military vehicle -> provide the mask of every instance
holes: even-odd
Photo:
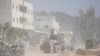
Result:
[[[66,46],[65,48],[65,43],[63,38],[58,40],[58,39],[57,35],[51,35],[51,36],[56,38],[52,39],[49,37],[43,40],[42,44],[39,46],[41,46],[40,49],[46,53],[48,53],[52,52],[57,53],[65,50]]]
[[[97,41],[94,39],[89,39],[91,40],[87,40],[85,44],[85,48],[88,49],[95,49],[99,47],[97,46],[99,46]]]
[[[40,45],[40,49],[46,53],[51,53],[49,52],[57,53],[61,52],[67,49],[68,47],[66,43],[66,38],[64,33],[62,33],[54,34],[54,31],[52,30],[50,35],[48,35],[50,36],[42,40]]]

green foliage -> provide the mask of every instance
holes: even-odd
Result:
[[[86,12],[85,14],[82,9],[80,11],[79,9],[80,16],[78,16],[78,24],[80,25],[78,25],[80,33],[80,37],[83,38],[81,39],[85,41],[94,37],[93,34],[94,36],[94,29],[95,15],[95,11],[93,7],[91,6]]]
[[[3,27],[0,23],[0,33],[2,33],[3,29]]]
[[[19,29],[11,27],[9,23],[5,23],[4,25],[0,25],[0,33],[2,33],[3,37],[3,41],[4,41],[10,44],[10,43],[14,43],[16,39],[25,39],[23,38],[27,35],[26,31]]]

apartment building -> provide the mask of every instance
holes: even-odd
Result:
[[[33,30],[34,29],[33,25],[34,27],[33,13],[33,5],[26,0],[0,0],[0,24],[10,23],[12,27],[18,28],[25,29]]]
[[[34,19],[35,25],[35,30],[39,30],[40,31],[49,33],[51,29],[54,29],[55,33],[59,32],[59,23],[57,22],[55,17],[54,16],[46,15],[38,15],[40,16],[35,16],[35,21]]]

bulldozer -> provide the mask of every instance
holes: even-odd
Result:
[[[94,39],[89,39],[91,40],[87,40],[85,44],[85,49],[77,49],[76,52],[77,55],[86,55],[84,56],[89,55],[95,55],[100,56],[100,52],[99,48],[98,50],[99,46],[98,42]]]
[[[85,48],[88,49],[97,49],[99,47],[98,42],[94,39],[89,39],[91,40],[87,40],[85,44]]]
[[[65,39],[65,35],[62,33],[54,34],[54,30],[51,30],[51,34],[49,35],[50,36],[42,40],[41,44],[40,45],[40,49],[46,53],[59,53],[67,49],[67,47]]]

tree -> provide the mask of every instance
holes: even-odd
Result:
[[[2,34],[3,28],[3,27],[0,23],[0,34]]]
[[[86,13],[86,15],[88,18],[89,19],[94,19],[95,17],[95,11],[93,7],[94,6],[90,6]]]
[[[82,9],[81,10],[80,8],[79,13],[81,17],[84,16],[84,13]]]
[[[11,25],[9,23],[6,23],[3,25],[0,24],[0,32],[4,36],[2,37],[2,42],[0,42],[0,45],[1,47],[0,47],[1,49],[0,50],[1,52],[0,52],[0,56],[2,56],[2,55],[9,55],[12,56],[11,50],[10,49],[9,46],[8,46],[9,44],[15,44],[16,41],[16,39],[22,39],[22,40],[24,39],[23,36],[25,37],[27,35],[27,32],[25,30],[19,29],[18,28],[13,28],[13,27],[11,27]],[[23,46],[23,48],[19,50],[21,54],[24,53],[24,44],[22,44],[23,43],[18,41],[17,44]],[[21,47],[19,47],[20,49]],[[19,55],[21,55],[18,53]],[[3,50],[1,51],[1,50]],[[7,44],[8,44],[8,45]],[[3,52],[2,52],[3,51]]]
[[[85,14],[82,9],[79,10],[80,16],[77,17],[79,17],[78,21],[79,19],[78,23],[79,21],[79,25],[80,37],[85,41],[89,39],[93,38],[94,30],[94,25],[95,15],[95,11],[93,7],[91,5],[88,10],[87,10]]]
[[[27,32],[24,30],[20,29],[11,27],[12,26],[8,23],[6,23],[2,26],[1,24],[0,27],[0,31],[3,35],[3,41],[10,44],[16,43],[15,42],[18,38],[19,40],[22,39],[23,41],[25,36],[26,38]]]

